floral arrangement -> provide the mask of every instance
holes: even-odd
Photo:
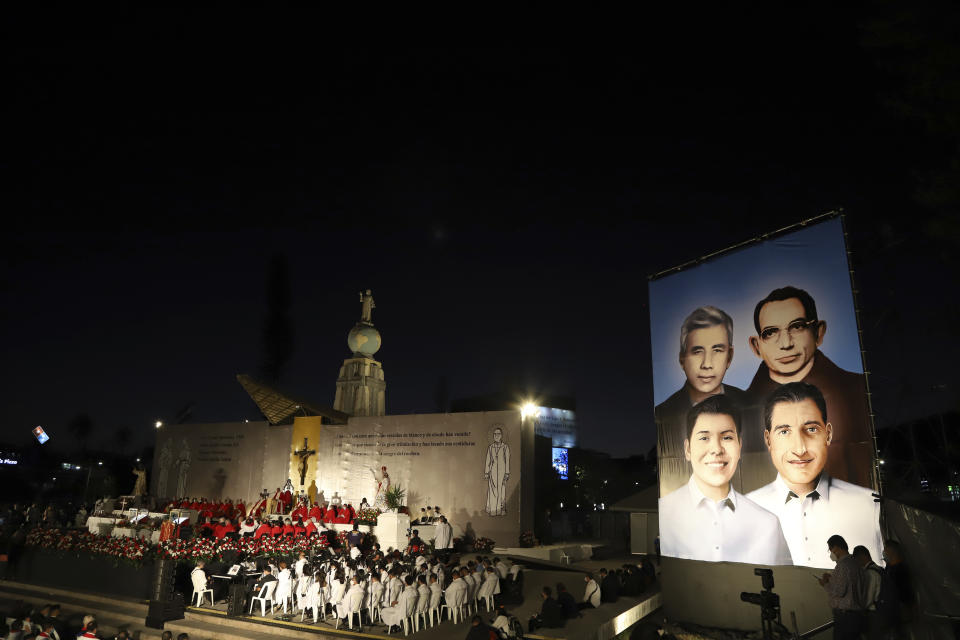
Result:
[[[531,547],[535,546],[536,542],[533,531],[523,531],[519,537],[519,546],[524,548]]]
[[[473,551],[480,553],[484,553],[491,552],[495,546],[495,541],[492,539],[484,537],[478,537],[473,542]]]
[[[364,508],[359,511],[356,516],[356,520],[357,524],[360,524],[374,526],[377,524],[377,519],[380,513],[379,509],[373,508]]]
[[[84,530],[35,529],[26,536],[25,545],[53,550],[66,553],[76,553],[78,557],[82,554],[111,557],[117,561],[128,561],[138,564],[154,554],[153,544],[148,541],[136,538],[126,537],[115,538],[93,534]]]
[[[112,557],[118,561],[128,561],[137,564],[154,557],[187,561],[222,559],[226,552],[237,552],[249,558],[294,558],[301,552],[307,553],[328,547],[324,536],[274,538],[266,536],[259,539],[247,538],[232,540],[228,538],[218,539],[197,537],[189,540],[171,539],[155,544],[143,539],[128,537],[115,538],[93,534],[83,530],[34,529],[26,537],[25,546],[64,552]]]

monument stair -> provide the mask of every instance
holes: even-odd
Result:
[[[145,623],[148,607],[146,601],[74,591],[3,580],[0,584],[0,601],[4,610],[8,612],[17,600],[34,605],[59,604],[62,610],[61,617],[70,626],[78,626],[83,615],[90,614],[96,617],[102,636],[106,637],[115,635],[119,630],[128,630],[132,632],[146,630]]]

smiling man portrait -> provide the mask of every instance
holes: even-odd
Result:
[[[724,393],[709,397],[693,407],[687,417],[688,431],[684,443],[685,456],[692,468],[692,476],[687,483],[659,500],[661,550],[664,555],[695,560],[743,562],[774,565],[791,563],[791,556],[777,517],[734,490],[731,483],[740,459],[740,409]]]
[[[733,321],[727,313],[713,306],[702,306],[690,313],[681,325],[680,336],[679,363],[686,377],[685,385],[655,408],[655,419],[658,430],[658,457],[663,458],[683,458],[687,415],[692,407],[707,398],[719,394],[726,395],[739,405],[744,400],[744,392],[740,389],[723,383],[723,379],[733,359]],[[682,485],[687,478],[676,474],[661,473],[661,496]]]
[[[790,549],[793,564],[821,568],[830,568],[835,566],[822,542],[836,533],[858,545],[864,545],[876,559],[882,550],[879,522],[880,504],[873,499],[872,490],[833,478],[826,470],[836,429],[828,420],[829,412],[825,399],[817,387],[803,382],[793,382],[777,387],[764,404],[765,441],[778,475],[773,482],[748,494],[749,498],[778,518]]]
[[[747,390],[749,404],[757,408],[747,419],[747,429],[752,433],[761,431],[759,409],[767,398],[779,385],[803,381],[816,386],[825,398],[827,410],[837,426],[832,435],[833,452],[827,469],[833,476],[862,485],[872,485],[872,449],[864,375],[839,368],[820,349],[827,330],[827,323],[819,318],[814,298],[804,289],[788,286],[774,290],[756,305],[754,312],[755,335],[748,338],[751,349],[761,362]]]

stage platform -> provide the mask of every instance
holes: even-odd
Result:
[[[300,623],[299,612],[291,622],[278,619],[279,609],[274,615],[258,616],[228,617],[223,602],[213,607],[187,607],[184,619],[165,623],[164,628],[174,634],[189,633],[192,640],[252,640],[266,635],[288,637],[320,636],[380,640],[388,637],[384,625],[365,626],[361,629],[334,629],[334,619],[329,617],[315,625],[310,621]],[[121,629],[130,630],[136,640],[159,640],[161,630],[145,628],[147,602],[10,582],[0,582],[0,606],[7,610],[18,600],[34,604],[59,603],[63,607],[64,617],[71,625],[84,614],[92,613],[97,616],[102,637],[111,637]],[[661,606],[659,589],[654,589],[638,598],[621,598],[615,603],[605,603],[600,608],[586,610],[581,618],[570,621],[561,629],[543,629],[525,636],[534,640],[608,640]],[[552,571],[528,570],[525,574],[524,603],[508,609],[526,625],[527,619],[540,608],[539,592],[543,585],[563,581],[577,599],[581,596],[583,583],[578,574],[568,570]],[[469,621],[456,624],[444,619],[443,623],[409,634],[425,640],[462,640],[468,631]],[[480,614],[487,622],[493,617],[481,608]]]

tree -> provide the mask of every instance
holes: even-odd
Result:
[[[132,439],[133,433],[131,427],[125,425],[116,429],[114,433],[114,440],[119,450],[124,454]]]
[[[84,413],[79,413],[68,423],[68,430],[77,440],[83,450],[86,451],[87,442],[94,429],[94,423],[88,414]]]

